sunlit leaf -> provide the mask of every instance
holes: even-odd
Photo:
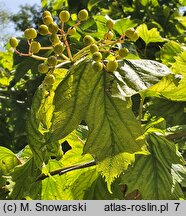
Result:
[[[20,164],[20,162],[16,155],[10,150],[4,147],[0,146],[0,174],[3,175],[9,174],[12,169],[16,166]]]
[[[56,81],[52,89],[48,92],[44,84],[41,85],[36,93],[32,104],[32,108],[29,116],[29,120],[27,124],[29,145],[31,149],[34,154],[34,157],[38,166],[39,167],[40,167],[42,163],[48,161],[48,160],[51,155],[55,155],[55,156],[60,158],[62,156],[62,152],[60,146],[58,142],[52,143],[47,143],[45,136],[45,133],[49,130],[51,123],[51,119],[53,114],[53,110],[54,108],[52,104],[53,103],[54,91],[57,86],[59,83],[64,77],[66,73],[66,69],[57,69],[55,72]],[[47,92],[47,96],[46,97],[45,92]],[[32,117],[35,116],[35,118]]]
[[[101,0],[91,0],[89,1],[88,2],[88,10],[91,11],[93,7],[97,5]]]
[[[178,164],[185,170],[182,172],[186,173],[186,171],[183,165],[183,159],[176,149],[175,145],[164,138],[151,133],[149,136],[149,142],[151,150],[151,155],[143,157],[139,156],[135,162],[134,166],[123,176],[123,183],[128,185],[128,193],[132,192],[133,190],[138,189],[142,197],[142,199],[146,199],[150,200],[155,199],[176,199],[183,198],[183,194],[179,184],[183,179],[179,174]]]
[[[89,167],[76,170],[70,171],[61,175],[61,176],[57,175],[49,177],[42,182],[42,199],[64,199],[68,200],[77,199],[83,199],[84,194],[86,189],[90,187],[97,177],[98,173],[96,171],[96,166],[91,166],[93,167]],[[84,144],[78,136],[75,131],[65,138],[65,139],[69,144],[72,148],[71,150],[67,151],[63,157],[60,161],[51,160],[47,166],[49,171],[52,171],[63,168],[67,168],[76,165],[84,164],[94,159],[88,154],[82,156]],[[60,183],[63,182],[63,184]]]
[[[140,37],[143,39],[147,46],[149,43],[156,42],[164,42],[164,40],[160,35],[160,34],[156,28],[153,28],[149,30],[148,29],[146,24],[141,24],[137,29],[137,31]]]
[[[135,27],[137,24],[138,23],[134,21],[136,20],[132,20],[127,18],[123,18],[118,20],[117,20],[115,24],[114,25],[113,29],[119,33],[120,35],[124,34],[127,29],[130,28]]]
[[[156,0],[143,0],[139,2],[144,6],[148,6],[151,5],[155,7],[159,5],[158,1]]]
[[[10,196],[12,198],[10,199],[15,199],[19,200],[24,198],[27,196],[31,197],[33,199],[39,199],[41,198],[40,193],[41,195],[41,181],[36,181],[41,171],[36,165],[32,157],[30,160],[29,160],[24,164],[20,166],[16,167],[16,169],[15,169],[12,177],[14,182],[15,182],[15,185],[12,192]]]
[[[84,153],[89,153],[95,158],[98,163],[98,169],[106,179],[108,186],[112,183],[114,179],[122,173],[134,160],[133,154],[139,153],[146,154],[145,143],[142,137],[143,131],[140,125],[136,119],[131,109],[131,103],[128,97],[139,92],[140,90],[145,89],[149,86],[156,83],[164,76],[170,73],[167,67],[153,61],[140,60],[121,62],[117,71],[112,75],[104,70],[100,72],[95,72],[92,68],[92,62],[89,60],[82,60],[70,68],[68,75],[64,78],[55,91],[54,103],[54,112],[51,120],[52,124],[47,135],[48,139],[46,142],[53,143],[63,138],[76,129],[82,120],[85,120],[89,129],[87,140],[84,149]],[[106,167],[112,167],[115,169],[107,169]]]
[[[186,66],[185,68],[186,62],[186,51],[182,51],[184,52],[180,53],[180,55],[176,56],[175,59],[176,60],[172,65],[172,70],[176,73],[182,74],[182,75],[186,77]]]
[[[163,63],[170,66],[171,64],[171,63],[175,62],[175,56],[176,56],[183,51],[183,49],[180,44],[174,41],[170,41],[164,45],[160,51],[160,56],[162,63]]]

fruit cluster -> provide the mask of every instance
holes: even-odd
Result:
[[[26,39],[29,46],[28,53],[22,53],[17,50],[18,42],[16,38],[12,37],[9,42],[11,46],[15,51],[18,54],[22,56],[29,56],[38,60],[42,60],[42,63],[38,65],[38,71],[43,74],[47,74],[44,80],[45,84],[51,85],[55,82],[55,78],[53,74],[54,69],[62,63],[68,61],[74,62],[81,58],[85,56],[90,56],[92,59],[92,66],[95,71],[100,71],[104,69],[109,72],[112,72],[116,70],[118,66],[117,60],[124,58],[128,55],[129,51],[126,47],[120,48],[120,49],[116,46],[118,43],[122,44],[125,40],[136,41],[139,37],[135,29],[131,28],[127,30],[124,34],[117,38],[114,32],[114,21],[110,19],[106,22],[107,31],[102,39],[98,41],[94,39],[91,35],[85,35],[82,40],[84,47],[76,53],[72,54],[70,45],[69,41],[73,35],[77,34],[77,30],[79,25],[87,20],[89,16],[87,9],[83,9],[78,12],[77,16],[77,20],[72,26],[70,21],[71,17],[70,13],[66,10],[61,11],[59,14],[59,23],[55,22],[50,12],[45,10],[42,15],[43,23],[39,26],[37,31],[33,28],[29,28],[25,30],[24,35]],[[42,36],[47,36],[51,42],[51,46],[43,47],[37,40],[38,34]],[[47,58],[40,56],[39,55],[40,50],[52,50],[51,55]],[[113,51],[112,47],[116,47],[116,51]]]

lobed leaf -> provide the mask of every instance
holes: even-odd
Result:
[[[41,198],[40,193],[41,195],[41,183],[40,181],[36,181],[38,176],[40,175],[41,171],[36,165],[35,161],[34,163],[34,158],[32,158],[29,160],[24,164],[20,166],[16,167],[12,176],[12,179],[15,183],[13,190],[10,195],[11,199],[19,200],[23,199],[28,196],[29,197],[32,199],[39,199]]]
[[[143,199],[149,200],[166,199],[166,200],[183,198],[184,197],[179,183],[183,181],[183,177],[179,176],[181,171],[185,176],[186,170],[183,166],[183,159],[179,153],[178,153],[174,144],[162,137],[152,133],[149,136],[149,142],[151,150],[151,155],[145,156],[139,156],[136,160],[134,165],[123,177],[122,183],[127,184],[128,188],[128,193],[132,192],[133,190],[138,189]]]
[[[155,28],[153,28],[149,30],[148,29],[146,24],[141,24],[137,29],[137,31],[139,35],[144,41],[146,45],[146,47],[149,43],[156,42],[164,42],[164,40],[160,35],[157,29]]]
[[[4,147],[0,146],[0,175],[5,175],[10,174],[10,171],[15,167],[20,164],[20,162],[16,155],[10,150]]]
[[[113,29],[121,35],[125,33],[125,31],[129,28],[135,27],[137,24],[138,23],[134,20],[130,20],[129,18],[123,18],[118,20],[117,20],[115,24],[114,25]]]
[[[54,109],[53,115],[51,120],[52,124],[47,135],[47,143],[53,143],[65,137],[75,129],[76,129],[82,120],[85,120],[89,129],[87,140],[84,149],[84,153],[89,153],[95,158],[98,165],[98,169],[106,179],[109,187],[114,179],[122,173],[134,160],[134,153],[147,154],[145,147],[145,142],[142,137],[143,131],[139,123],[136,119],[132,111],[129,97],[157,82],[164,76],[170,73],[167,67],[153,61],[137,60],[124,62],[124,67],[121,60],[118,70],[114,74],[110,74],[104,70],[98,73],[92,69],[92,62],[87,59],[80,61],[70,68],[68,74],[57,87],[53,101]]]

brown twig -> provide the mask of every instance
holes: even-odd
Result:
[[[36,181],[44,180],[45,179],[49,177],[49,176],[60,175],[64,174],[71,171],[79,169],[86,168],[93,166],[97,165],[96,164],[94,160],[91,161],[84,164],[75,165],[68,167],[59,169],[52,171],[47,175],[43,174],[43,173],[38,177]]]

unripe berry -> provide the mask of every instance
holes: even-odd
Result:
[[[91,46],[90,44],[90,51],[92,54],[99,51],[99,49],[97,45],[96,44],[92,44]]]
[[[55,76],[51,74],[48,74],[45,78],[44,80],[45,84],[50,85],[54,84],[55,80]]]
[[[57,63],[57,58],[55,56],[52,56],[48,57],[48,58],[47,62],[49,66],[55,66]]]
[[[47,35],[49,33],[48,26],[43,24],[41,25],[40,25],[38,30],[39,34],[43,35]]]
[[[43,19],[44,24],[47,25],[51,24],[53,22],[53,18],[50,16],[45,16]]]
[[[61,44],[58,44],[54,46],[54,50],[55,54],[62,54],[62,53],[64,50],[64,46],[61,42]]]
[[[53,22],[49,24],[48,28],[49,30],[52,34],[56,34],[58,31],[58,25],[54,22]]]
[[[94,54],[93,52],[92,59],[95,61],[100,61],[102,58],[102,54],[99,52],[95,52]]]
[[[90,44],[94,43],[94,38],[92,36],[88,35],[86,35],[83,39],[84,44],[86,45],[90,45]]]
[[[42,15],[42,19],[43,18],[46,16],[52,16],[50,12],[48,11],[44,11]]]
[[[39,52],[41,48],[41,44],[39,42],[33,41],[30,46],[30,49],[31,53],[38,53]]]
[[[124,58],[125,57],[128,55],[129,51],[127,48],[121,48],[118,53],[120,57]]]
[[[135,31],[135,29],[134,28],[130,28],[126,30],[125,35],[129,38],[131,38],[133,35]]]
[[[37,37],[37,31],[33,28],[29,28],[24,31],[25,38],[29,40],[29,39],[33,39]]]
[[[10,38],[9,42],[12,48],[16,48],[18,45],[18,41],[15,37],[11,37],[13,38]]]
[[[135,31],[133,35],[130,39],[131,41],[135,41],[138,40],[139,36],[139,34]]]
[[[102,70],[103,68],[103,63],[101,62],[93,62],[92,65],[94,71],[98,72]]]
[[[42,63],[38,65],[38,71],[43,74],[47,73],[49,69],[48,65],[44,63]]]
[[[106,25],[106,26],[109,30],[113,29],[114,23],[111,19],[107,20]]]
[[[115,60],[111,60],[107,62],[106,66],[106,70],[109,72],[113,72],[117,69],[118,65],[117,61]]]
[[[70,36],[75,34],[76,32],[76,28],[74,27],[70,27],[67,32],[68,36],[69,34]]]
[[[50,38],[49,38],[53,45],[55,45],[59,43],[60,43],[60,39],[59,38],[56,34],[54,34],[50,35]]]
[[[81,21],[83,21],[87,19],[88,17],[88,11],[85,9],[83,9],[79,11],[78,14],[78,19]]]
[[[59,17],[62,23],[63,22],[68,22],[68,21],[70,18],[70,13],[66,10],[64,10],[60,12]]]
[[[114,35],[112,31],[108,31],[110,32],[106,32],[104,35],[104,39],[107,40],[112,40],[112,39]]]

